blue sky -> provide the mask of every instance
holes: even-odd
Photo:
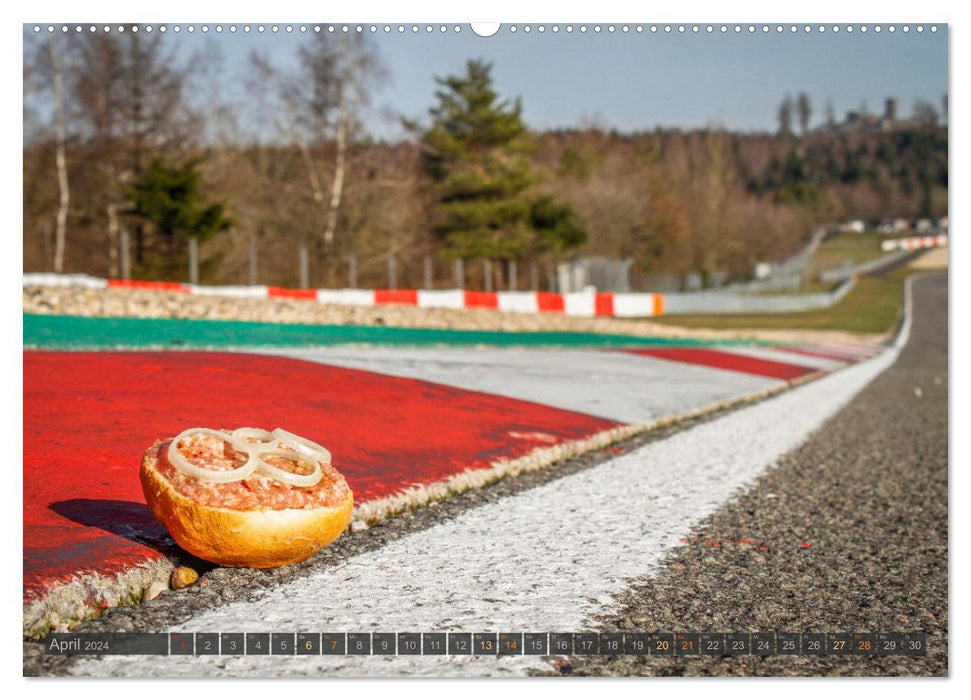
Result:
[[[831,100],[838,117],[865,104],[871,112],[881,112],[886,97],[897,97],[901,116],[908,116],[916,99],[928,100],[938,111],[948,87],[948,31],[945,24],[933,33],[926,24],[923,32],[900,30],[875,32],[872,23],[864,35],[857,24],[851,34],[844,23],[836,34],[829,23],[825,32],[797,30],[778,33],[774,24],[765,34],[760,23],[753,35],[744,24],[741,32],[720,33],[720,25],[694,33],[688,24],[682,34],[674,24],[670,33],[643,24],[643,32],[607,31],[607,23],[598,34],[589,23],[585,34],[576,23],[573,30],[538,32],[536,24],[528,34],[521,23],[514,34],[506,24],[491,38],[478,37],[464,24],[460,33],[422,30],[384,33],[382,24],[371,40],[391,75],[388,83],[373,93],[373,106],[364,119],[370,133],[392,139],[402,134],[398,121],[387,113],[424,119],[434,101],[434,77],[459,72],[470,57],[491,61],[497,90],[504,97],[522,97],[524,119],[531,128],[542,129],[595,124],[624,131],[670,127],[692,128],[716,125],[743,131],[770,131],[776,128],[776,108],[785,95],[806,91],[814,105],[813,122],[822,121],[826,102]],[[298,45],[312,39],[299,33],[242,32],[230,33],[226,24],[223,32],[165,34],[181,61],[210,54],[214,45],[223,56],[218,75],[223,97],[244,104],[248,56],[254,49],[265,53],[280,65],[293,65]]]
[[[717,24],[710,35],[701,24],[699,33],[676,31],[651,33],[648,24],[641,33],[606,32],[606,24],[600,33],[563,30],[525,33],[521,24],[513,34],[505,24],[494,37],[477,37],[464,24],[462,32],[441,34],[437,26],[433,34],[391,31],[371,37],[390,73],[390,82],[376,93],[368,125],[374,135],[392,137],[401,132],[395,121],[381,120],[381,108],[412,118],[424,118],[434,101],[434,77],[461,71],[468,58],[483,58],[493,63],[496,88],[503,97],[521,96],[526,124],[537,129],[575,126],[592,122],[623,131],[675,126],[689,128],[715,124],[744,131],[775,130],[776,108],[787,93],[807,92],[814,104],[814,121],[823,119],[826,101],[831,99],[838,117],[864,103],[871,112],[882,111],[885,98],[896,96],[902,117],[909,114],[916,99],[927,100],[938,109],[948,88],[947,29],[901,32],[858,31],[816,32],[777,33],[773,24],[769,33],[748,34],[748,24],[737,35],[731,26],[725,35]],[[170,36],[186,55],[207,41],[218,43],[225,60],[228,85],[242,85],[247,56],[254,48],[266,52],[281,63],[292,63],[297,45],[309,38],[295,34],[219,34]]]

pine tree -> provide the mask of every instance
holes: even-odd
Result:
[[[530,165],[532,142],[521,119],[521,102],[500,101],[492,85],[491,65],[480,61],[468,61],[465,75],[436,79],[441,88],[436,94],[438,105],[430,110],[434,122],[423,138],[425,166],[435,182],[440,216],[434,228],[451,257],[511,260],[529,258],[546,251],[557,253],[584,243],[586,235],[570,205],[534,191],[538,180]]]
[[[188,239],[195,238],[201,243],[227,230],[233,223],[226,215],[223,202],[210,202],[203,193],[202,177],[198,170],[199,160],[193,159],[180,166],[171,164],[161,157],[156,157],[125,191],[126,199],[132,204],[127,214],[151,225],[158,245],[145,260],[141,272],[148,275],[179,276],[185,268]]]

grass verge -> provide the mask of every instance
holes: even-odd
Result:
[[[896,322],[902,302],[904,280],[914,270],[909,267],[901,267],[880,277],[872,276],[861,277],[853,290],[839,303],[829,308],[791,314],[699,314],[663,316],[652,320],[665,325],[696,329],[809,330],[821,330],[842,331],[864,334],[878,334],[890,331]]]
[[[814,256],[814,263],[818,271],[839,267],[844,261],[848,261],[855,265],[877,258],[884,254],[881,248],[881,243],[887,237],[873,230],[862,234],[845,233],[823,242],[817,250]]]

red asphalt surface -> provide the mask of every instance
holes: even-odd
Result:
[[[391,495],[412,484],[438,481],[470,468],[486,467],[499,458],[514,458],[539,447],[589,436],[618,425],[612,421],[523,401],[421,381],[272,356],[209,352],[58,352],[24,351],[24,593],[26,601],[76,574],[117,572],[175,551],[173,542],[145,504],[138,477],[141,455],[157,439],[174,436],[188,427],[282,427],[327,446],[360,503]]]
[[[757,358],[709,348],[687,347],[666,347],[662,348],[634,349],[623,351],[634,354],[727,370],[783,380],[791,380],[818,371],[816,368]]]

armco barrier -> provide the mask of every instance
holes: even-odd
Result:
[[[851,277],[831,292],[810,294],[749,294],[722,292],[677,293],[663,295],[664,314],[730,314],[753,313],[794,313],[830,307],[842,300],[855,285],[855,277]]]
[[[836,268],[824,271],[819,276],[819,281],[823,283],[831,283],[850,278],[855,274],[860,275],[867,274],[871,272],[893,264],[905,258],[912,251],[900,249],[890,252],[855,266],[848,266],[846,269],[842,268]]]

